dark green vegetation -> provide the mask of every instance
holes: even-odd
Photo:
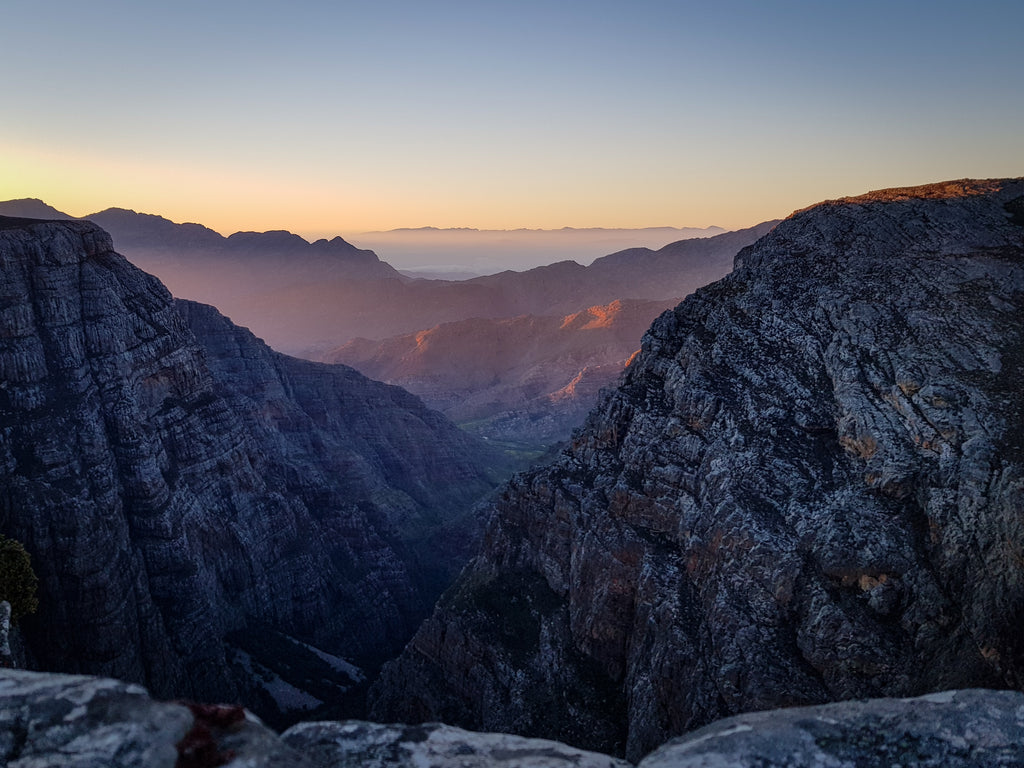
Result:
[[[20,618],[28,614],[35,613],[38,607],[37,591],[38,579],[32,568],[30,555],[21,543],[0,534],[0,600],[7,600],[12,606],[12,623],[17,623]]]

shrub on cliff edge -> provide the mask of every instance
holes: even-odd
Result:
[[[35,612],[38,606],[37,593],[38,579],[32,568],[30,555],[21,543],[0,534],[0,600],[7,600],[12,606],[12,623],[16,623],[22,616]]]

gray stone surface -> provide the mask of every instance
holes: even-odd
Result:
[[[302,723],[279,736],[239,707],[156,702],[139,686],[102,678],[0,669],[0,765],[15,768],[212,768],[223,765],[238,768],[513,768],[628,768],[629,763],[603,754],[583,751],[557,742],[498,733],[478,733],[436,723],[421,725],[386,725],[356,721]],[[746,714],[720,721],[664,745],[640,761],[640,768],[891,768],[981,768],[1024,765],[1024,693],[962,689],[911,699],[880,699]]]
[[[738,256],[733,274],[697,292],[654,323],[620,387],[596,407],[568,450],[552,466],[520,475],[503,492],[479,554],[371,692],[372,716],[382,721],[430,721],[551,738],[636,759],[670,737],[739,712],[862,697],[903,696],[952,687],[1024,687],[1024,416],[1024,180],[940,184],[825,203],[795,214]]]
[[[911,699],[877,699],[754,713],[728,718],[668,742],[641,761],[640,768],[856,768],[900,766],[904,768],[991,768],[1024,765],[1024,693],[1003,691],[962,690],[942,692]]]
[[[311,709],[343,695],[361,675],[337,655],[371,668],[401,648],[448,578],[464,562],[473,532],[471,504],[492,488],[483,447],[406,392],[367,379],[343,366],[316,365],[277,354],[210,308],[175,304],[163,285],[113,252],[107,233],[86,222],[0,221],[0,531],[26,545],[39,578],[40,609],[20,627],[39,668],[101,674],[144,683],[159,696],[246,702],[263,715],[294,706]]]
[[[7,601],[3,599],[0,603],[0,667],[5,668],[10,668],[15,666],[10,642],[11,622],[11,604]]]
[[[77,768],[115,766],[174,766],[178,756],[175,744],[185,737],[192,725],[192,714],[184,706],[153,702],[141,687],[108,679],[4,670],[0,672],[0,762],[12,768],[40,768],[44,766],[73,766]]]
[[[105,678],[0,670],[0,764],[13,768],[206,768],[227,764],[235,768],[312,768],[313,764],[281,743],[277,735],[238,708],[197,707],[198,716],[186,704],[154,702],[142,687]]]
[[[583,751],[557,742],[498,733],[477,733],[437,723],[410,726],[381,724],[357,721],[303,723],[292,727],[281,736],[288,746],[326,766],[359,766],[363,768],[419,768],[424,765],[447,768],[621,768],[629,768],[630,764],[607,755]]]

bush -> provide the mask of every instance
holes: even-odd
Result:
[[[12,623],[16,623],[24,615],[34,613],[39,605],[36,595],[38,580],[32,568],[30,556],[21,543],[0,534],[0,600],[7,600],[12,606]]]

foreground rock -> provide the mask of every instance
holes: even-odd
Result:
[[[315,764],[281,743],[278,736],[240,708],[189,705],[154,702],[142,687],[102,678],[2,670],[0,674],[0,764],[14,768],[206,768],[228,764],[240,768],[314,768]]]
[[[348,721],[344,722],[315,722],[296,725],[283,734],[283,742],[324,766],[359,766],[363,768],[417,768],[423,766],[475,768],[630,768],[630,764],[607,755],[583,751],[555,741],[528,738],[500,733],[477,733],[437,723],[409,726]]]
[[[943,184],[831,202],[797,213],[740,255],[732,275],[698,292],[655,321],[618,391],[607,396],[558,462],[514,479],[499,500],[481,552],[371,692],[376,720],[440,720],[467,727],[540,736],[637,758],[671,737],[738,712],[862,697],[903,696],[956,687],[1024,687],[1024,417],[1024,180]]]
[[[0,764],[14,768],[173,768],[212,768],[223,764],[235,768],[420,768],[628,768],[629,764],[610,756],[578,750],[558,742],[493,733],[477,733],[435,723],[419,726],[387,725],[355,721],[302,723],[279,736],[239,707],[154,702],[142,687],[102,678],[0,670]],[[640,762],[640,768],[842,768],[853,766],[984,768],[1024,765],[1024,693],[969,690],[945,692],[915,699],[882,699],[748,714],[724,720],[666,744]]]
[[[403,390],[374,382],[346,367],[316,364],[281,356],[207,306],[174,303],[162,284],[113,252],[108,235],[88,222],[41,222],[0,218],[0,532],[25,544],[39,578],[39,611],[22,622],[28,648],[41,668],[101,674],[144,683],[160,696],[245,702],[267,717],[284,710],[311,712],[344,699],[386,658],[398,651],[466,557],[475,530],[471,506],[492,488],[486,448]]]
[[[902,766],[906,768],[989,768],[1024,765],[1024,695],[1018,692],[975,690],[940,692],[914,699],[880,699],[752,713],[725,719],[669,742],[641,761],[641,768],[846,768],[850,766]]]

